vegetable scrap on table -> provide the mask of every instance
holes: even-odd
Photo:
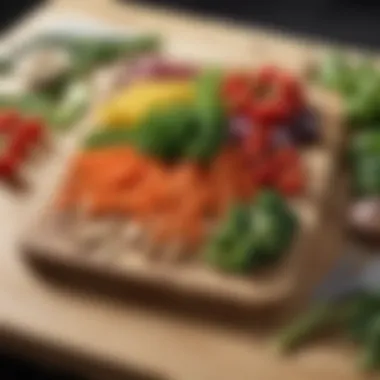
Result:
[[[337,93],[341,98],[345,112],[346,123],[349,128],[349,138],[346,161],[350,173],[352,202],[348,214],[348,224],[355,233],[354,237],[361,237],[360,242],[371,243],[372,247],[379,247],[380,219],[380,70],[376,67],[375,62],[368,59],[354,63],[347,57],[336,53],[328,56],[316,71],[316,78],[321,84]],[[356,289],[341,299],[316,303],[281,332],[278,343],[283,352],[291,352],[316,337],[328,331],[341,330],[357,345],[359,350],[358,367],[366,371],[380,370],[380,305],[379,288],[365,291]]]
[[[83,118],[90,105],[92,76],[94,70],[109,62],[132,58],[141,53],[154,50],[158,43],[158,39],[153,36],[131,38],[111,37],[86,37],[47,34],[39,37],[18,48],[11,54],[3,68],[2,73],[4,82],[0,94],[0,126],[3,139],[3,150],[0,161],[0,177],[7,180],[14,179],[16,175],[20,176],[20,166],[26,159],[26,148],[33,139],[46,134],[48,129],[63,131],[72,127]]]
[[[116,214],[142,230],[145,238],[164,250],[175,249],[175,258],[201,259],[204,264],[221,271],[244,274],[277,264],[289,251],[299,227],[298,219],[288,204],[287,198],[304,195],[307,176],[300,154],[300,148],[318,141],[319,133],[313,112],[306,99],[302,85],[294,76],[276,67],[269,66],[250,71],[227,72],[219,68],[203,68],[153,55],[137,59],[127,68],[123,77],[123,86],[98,110],[98,126],[86,139],[81,150],[74,159],[67,178],[57,200],[57,207],[63,212],[83,213],[92,220]]]
[[[347,163],[350,173],[350,186],[352,197],[352,204],[349,212],[348,223],[357,236],[363,238],[362,242],[379,242],[377,237],[379,214],[374,212],[368,212],[368,209],[378,210],[380,205],[380,85],[380,71],[373,60],[364,59],[354,62],[347,57],[338,53],[327,56],[318,69],[316,75],[319,82],[339,95],[342,101],[347,124],[350,128],[347,159]]]
[[[358,360],[358,368],[365,371],[380,370],[380,299],[379,295],[366,292],[361,292],[352,296],[348,299],[337,302],[329,302],[319,303],[310,308],[305,314],[299,317],[281,332],[278,338],[278,344],[282,352],[289,353],[294,351],[301,346],[306,344],[315,338],[326,333],[334,330],[343,330],[346,336],[358,345],[360,352]]]
[[[91,101],[91,82],[93,71],[106,64],[119,60],[132,58],[138,54],[155,50],[159,42],[158,38],[154,36],[130,37],[86,37],[58,34],[43,34],[15,50],[7,60],[7,64],[2,72],[5,80],[16,82],[17,86],[12,86],[10,90],[2,90],[0,96],[0,108],[14,108],[22,112],[43,117],[49,126],[59,130],[66,129],[72,126],[83,117]]]

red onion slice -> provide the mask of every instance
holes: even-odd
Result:
[[[148,55],[137,59],[127,67],[122,77],[121,82],[125,85],[140,79],[146,79],[157,78],[168,79],[172,78],[185,79],[194,77],[199,71],[196,67],[182,62],[169,61],[157,55]]]

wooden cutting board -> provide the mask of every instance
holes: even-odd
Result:
[[[226,309],[232,308],[247,311],[281,304],[295,296],[300,288],[299,275],[309,269],[308,258],[315,254],[320,254],[321,249],[328,254],[320,242],[325,232],[327,218],[336,218],[336,207],[330,203],[338,187],[334,185],[335,176],[338,172],[339,155],[344,139],[344,129],[341,122],[339,103],[334,97],[318,89],[310,88],[308,92],[310,103],[317,109],[321,124],[322,138],[319,144],[307,149],[301,154],[307,169],[308,185],[305,196],[292,202],[301,222],[300,229],[291,248],[283,261],[269,270],[248,276],[231,276],[207,268],[202,262],[196,260],[184,263],[160,263],[148,259],[146,255],[120,243],[122,233],[111,231],[113,242],[105,252],[100,253],[84,251],[76,239],[78,228],[85,228],[83,223],[79,224],[75,220],[68,221],[66,216],[59,214],[48,204],[47,209],[26,234],[22,244],[25,257],[56,279],[64,275],[71,283],[82,282],[93,289],[108,288],[120,295],[139,292],[142,298],[147,296],[165,300],[172,299],[175,304],[179,298],[193,300],[194,304],[225,305]],[[101,220],[94,223],[111,223],[111,220]],[[223,60],[220,64],[229,67]],[[318,252],[314,251],[317,245]]]
[[[107,379],[116,377],[99,369],[121,368],[125,378],[131,378],[129,368],[137,368],[162,374],[159,378],[182,380],[189,379],[207,380],[248,379],[257,378],[265,380],[282,378],[296,380],[310,379],[353,380],[374,378],[357,373],[355,367],[357,350],[351,345],[330,340],[310,344],[292,357],[280,358],[271,344],[275,330],[265,331],[256,318],[249,317],[250,326],[257,327],[254,334],[226,329],[215,324],[206,324],[202,317],[201,323],[130,302],[122,304],[110,302],[79,292],[67,292],[42,281],[19,260],[18,238],[25,224],[30,224],[37,220],[42,206],[47,204],[47,199],[71,151],[71,142],[80,136],[74,129],[68,139],[57,139],[57,153],[39,170],[31,172],[32,191],[25,195],[11,195],[3,191],[0,198],[2,251],[0,264],[0,342],[7,351],[12,349],[44,363],[48,362],[63,368],[73,369],[97,379]],[[168,10],[159,11],[127,3],[126,7],[107,0],[62,0],[52,2],[46,10],[40,10],[23,22],[10,39],[17,40],[21,35],[30,34],[32,25],[39,24],[43,18],[60,16],[66,12],[90,15],[110,24],[160,31],[168,40],[168,53],[195,60],[195,44],[197,59],[219,62],[224,60],[230,64],[268,61],[268,55],[261,57],[263,50],[273,54],[269,61],[280,62],[286,67],[296,70],[307,61],[324,53],[329,47],[302,40],[264,32],[253,27],[181,14]],[[320,275],[344,248],[341,224],[333,218],[325,218],[323,222],[331,224],[318,242],[319,253],[304,255],[309,268],[300,279],[303,292],[307,293]],[[5,340],[4,329],[10,333]],[[337,195],[337,199],[343,200],[342,193]]]

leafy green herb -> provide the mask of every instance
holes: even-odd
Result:
[[[296,218],[287,206],[284,200],[274,192],[264,192],[251,204],[234,204],[218,228],[216,234],[210,240],[206,248],[204,256],[206,261],[212,265],[225,271],[236,273],[245,273],[268,266],[279,261],[289,247],[294,237],[297,225]]]

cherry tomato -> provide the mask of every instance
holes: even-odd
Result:
[[[271,131],[262,127],[257,127],[252,130],[250,134],[243,142],[243,148],[246,154],[253,159],[260,159],[266,155],[270,151],[271,145],[271,141],[270,137],[271,135]]]
[[[299,153],[295,147],[290,146],[281,148],[274,152],[273,157],[274,164],[278,169],[279,170],[285,170],[289,168],[294,168],[295,166],[299,166],[300,158],[300,157]]]
[[[0,132],[2,135],[3,141],[3,148],[0,154],[0,177],[4,178],[8,178],[15,175],[19,167],[22,163],[28,153],[30,148],[37,144],[43,137],[44,131],[43,124],[41,120],[34,118],[25,120],[15,111],[10,110],[5,112],[0,113]]]
[[[25,157],[27,153],[28,149],[30,145],[29,141],[29,137],[25,129],[21,128],[19,130],[12,135],[10,140],[9,143],[9,147],[12,152],[16,155],[20,156],[21,157]]]
[[[265,159],[260,162],[254,166],[253,171],[253,179],[256,184],[263,186],[268,186],[272,185],[274,179],[276,174],[274,167],[269,159]]]
[[[35,144],[40,142],[43,137],[44,133],[44,129],[42,120],[37,118],[33,118],[25,121],[22,127],[24,130],[25,139],[26,139],[28,143],[30,143]]]
[[[281,174],[277,181],[276,186],[279,191],[283,194],[289,196],[294,196],[300,194],[305,188],[306,183],[304,174],[300,166],[290,169],[289,169]]]
[[[252,98],[249,109],[250,116],[254,122],[264,125],[270,125],[282,122],[293,115],[297,110],[301,103],[301,89],[297,80],[293,77],[271,66],[267,67],[263,67],[256,75],[252,94]]]
[[[226,77],[222,87],[222,93],[229,111],[236,115],[242,113],[245,109],[250,97],[250,79],[248,75],[244,73],[235,73],[237,74],[232,74]]]

